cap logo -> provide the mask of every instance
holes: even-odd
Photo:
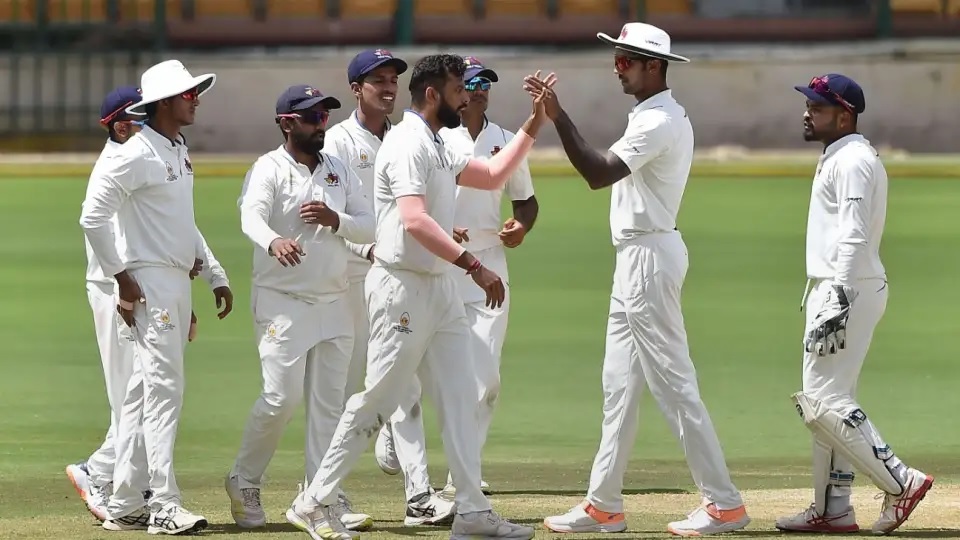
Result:
[[[305,87],[304,91],[306,95],[312,97],[316,97],[320,95],[319,91],[311,87]]]
[[[464,58],[466,68],[467,67],[483,67],[480,61],[476,57],[472,56],[468,56]]]
[[[624,39],[627,35],[628,33],[627,26],[624,26],[620,34],[620,39]]]
[[[376,49],[375,51],[374,49],[374,54],[379,58],[392,58],[392,54],[389,50],[385,49]]]

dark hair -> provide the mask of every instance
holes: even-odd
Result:
[[[465,62],[461,56],[449,54],[439,54],[424,57],[419,60],[413,68],[409,86],[412,104],[421,105],[424,101],[427,88],[433,88],[439,91],[446,81],[448,76],[452,75],[458,79],[462,79],[465,72]]]
[[[158,107],[158,102],[154,102],[144,105],[144,111],[148,119],[152,118],[156,115]]]

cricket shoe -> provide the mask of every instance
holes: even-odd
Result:
[[[454,519],[456,511],[456,504],[453,499],[449,499],[436,492],[432,487],[428,491],[415,496],[408,501],[403,525],[412,527],[426,525],[433,526],[449,525]]]
[[[104,521],[102,525],[103,529],[111,531],[121,531],[148,530],[150,522],[151,515],[148,507],[144,506],[130,514],[117,518],[110,518]]]
[[[783,532],[795,532],[829,534],[850,533],[856,533],[860,530],[856,520],[854,508],[850,506],[841,512],[833,514],[826,513],[821,515],[816,512],[815,505],[811,504],[808,508],[796,515],[782,517],[776,520],[775,527]]]
[[[529,540],[533,538],[535,532],[533,528],[509,522],[491,510],[456,515],[451,528],[450,540],[471,540],[490,539]]]
[[[447,481],[441,492],[444,496],[452,500],[455,496],[456,492],[456,488],[452,480],[452,476],[450,472],[448,472]],[[480,485],[481,491],[484,495],[489,496],[493,494],[489,484],[481,479]]]
[[[239,488],[239,477],[228,474],[225,480],[225,488],[231,502],[231,514],[236,524],[242,528],[257,528],[266,526],[266,519],[264,510],[261,503],[259,488]]]
[[[378,465],[383,472],[389,475],[398,475],[401,471],[401,466],[396,451],[393,433],[392,426],[389,422],[382,425],[375,443],[375,454]]]
[[[331,508],[333,513],[348,530],[353,531],[366,531],[372,528],[374,522],[371,516],[362,513],[358,513],[353,510],[351,503],[344,493],[338,494],[338,500]]]
[[[667,528],[670,533],[679,536],[702,536],[729,532],[741,529],[747,526],[751,521],[743,505],[733,509],[725,510],[718,509],[714,503],[705,500],[704,503],[690,514],[683,520],[669,523]]]
[[[151,514],[148,529],[148,534],[166,534],[170,535],[191,534],[199,532],[206,528],[208,524],[207,520],[201,515],[196,515],[177,505],[172,505],[163,508]]]
[[[902,493],[898,495],[885,494],[884,500],[879,519],[872,525],[872,533],[879,535],[890,534],[905,522],[923,499],[934,483],[934,477],[912,468],[907,471],[908,478]]]
[[[544,518],[544,526],[551,531],[561,533],[613,533],[626,531],[627,526],[624,514],[607,512],[598,509],[588,502],[584,502],[568,511],[566,514]]]
[[[297,500],[285,513],[287,521],[300,530],[306,533],[314,540],[352,540],[360,535],[348,530],[335,514],[331,506],[320,506],[314,512],[308,513],[298,508]]]
[[[100,486],[90,483],[87,497],[85,502],[88,509],[100,522],[106,521],[107,515],[107,507],[110,497],[113,492],[113,483],[109,482],[104,486]]]
[[[93,485],[90,479],[89,471],[86,462],[81,462],[74,464],[68,465],[65,470],[68,478],[87,509],[98,521],[103,522],[106,518],[106,502],[112,492],[112,488],[111,483],[101,489]]]

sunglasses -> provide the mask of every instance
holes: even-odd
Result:
[[[200,92],[198,87],[185,91],[181,95],[182,98],[188,101],[193,101],[198,99]]]
[[[482,77],[474,77],[465,83],[465,89],[468,91],[474,91],[478,90],[487,91],[492,87],[492,81],[486,78]]]
[[[635,56],[614,55],[614,64],[616,72],[621,75],[627,71],[632,66],[635,61],[639,61],[650,60],[650,58]]]
[[[329,111],[306,110],[295,113],[281,114],[277,115],[279,122],[279,118],[295,118],[300,120],[304,123],[314,125],[326,125],[330,115]]]
[[[844,109],[853,114],[855,109],[853,105],[843,98],[836,92],[830,89],[828,80],[826,76],[819,77],[814,77],[807,86],[819,95],[837,101]]]

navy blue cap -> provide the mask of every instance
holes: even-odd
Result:
[[[141,101],[142,97],[140,89],[135,86],[125,86],[114,89],[106,96],[102,103],[100,111],[100,123],[106,125],[119,118],[128,115],[124,111],[126,108]]]
[[[392,65],[396,68],[398,75],[403,73],[407,70],[408,66],[406,62],[393,56],[389,50],[380,48],[380,49],[365,50],[359,53],[352,59],[348,66],[347,72],[348,76],[348,83],[357,82],[361,78],[377,68],[387,64]]]
[[[478,76],[487,78],[492,82],[498,82],[498,76],[493,70],[485,67],[480,60],[473,56],[466,56],[464,59],[466,69],[463,80],[468,81],[473,78]]]
[[[318,104],[323,104],[327,110],[339,109],[342,106],[339,100],[331,96],[325,96],[317,89],[309,85],[300,84],[292,86],[285,90],[280,96],[277,101],[276,108],[276,114],[288,114],[295,111],[308,109]]]
[[[849,109],[856,114],[862,114],[865,109],[865,100],[862,88],[852,79],[841,74],[831,73],[818,77],[814,77],[807,86],[795,86],[796,90],[804,94],[809,100]]]

